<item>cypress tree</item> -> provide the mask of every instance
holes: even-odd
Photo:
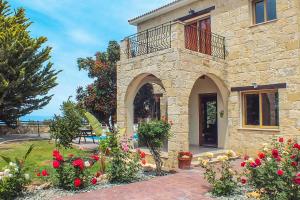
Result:
[[[50,58],[51,48],[44,45],[47,40],[47,37],[40,37],[34,38],[30,36],[30,32],[28,29],[32,23],[25,15],[25,10],[22,8],[13,11],[7,1],[3,0],[0,0],[0,121],[4,121],[9,126],[15,123],[20,117],[28,114],[35,110],[40,109],[49,103],[53,95],[48,95],[49,90],[57,85],[56,81],[59,71],[53,69],[53,64],[48,61]]]

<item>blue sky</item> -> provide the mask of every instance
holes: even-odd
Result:
[[[26,10],[27,17],[31,19],[34,23],[30,28],[33,37],[42,36],[46,36],[48,39],[47,45],[53,47],[51,62],[52,61],[56,69],[61,69],[64,71],[59,74],[58,81],[59,85],[49,93],[54,94],[51,103],[41,110],[35,111],[30,116],[51,116],[55,113],[59,113],[59,105],[70,96],[75,97],[77,87],[86,85],[92,81],[85,72],[79,72],[76,63],[77,58],[91,56],[97,51],[105,50],[109,40],[115,40],[119,41],[126,36],[135,33],[135,27],[128,24],[127,20],[171,1],[169,0],[9,0],[12,8],[24,7]]]

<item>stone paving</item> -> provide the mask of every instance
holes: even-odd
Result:
[[[139,182],[105,189],[98,190],[87,193],[83,193],[68,197],[63,198],[62,200],[83,200],[87,199],[91,200],[95,199],[112,200],[212,200],[205,195],[209,190],[209,186],[205,180],[203,179],[202,172],[198,167],[194,169],[184,171],[182,170],[175,174],[167,176],[154,178],[148,181]]]

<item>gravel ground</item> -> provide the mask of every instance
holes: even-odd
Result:
[[[251,189],[246,187],[247,186],[241,186],[239,187],[238,187],[234,193],[235,194],[229,195],[231,196],[216,197],[211,194],[212,193],[208,193],[205,195],[213,198],[217,200],[256,200],[252,198],[248,198],[246,195],[246,193],[251,192]]]
[[[78,193],[90,192],[96,190],[113,187],[115,186],[122,185],[125,183],[113,184],[106,182],[108,181],[104,181],[94,186],[89,186],[89,187],[82,190],[76,191],[68,191],[56,188],[45,189],[35,190],[32,192],[28,192],[24,194],[25,195],[16,199],[18,200],[51,200],[56,199],[67,196],[71,196]],[[139,176],[138,180],[134,182],[136,182],[149,180],[155,177],[153,173],[141,173]]]

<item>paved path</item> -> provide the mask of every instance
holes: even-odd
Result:
[[[147,181],[134,183],[126,185],[118,186],[111,188],[103,189],[94,191],[87,193],[83,193],[69,197],[62,198],[65,200],[118,200],[211,200],[211,198],[206,197],[205,194],[209,189],[208,185],[201,175],[203,173],[200,169],[196,168],[191,170],[184,171],[180,171],[179,173],[163,177],[158,177]]]

